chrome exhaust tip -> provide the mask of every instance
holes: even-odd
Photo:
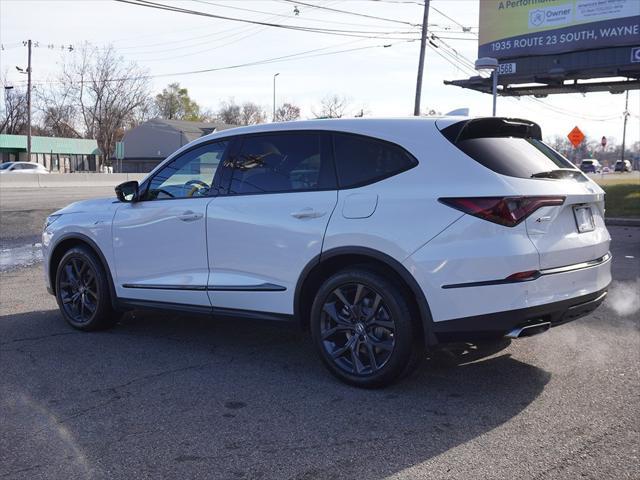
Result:
[[[515,328],[509,332],[505,336],[508,338],[513,339],[531,336],[543,333],[547,331],[551,326],[551,322],[540,322],[542,323],[533,324]]]

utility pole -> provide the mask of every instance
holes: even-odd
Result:
[[[430,5],[430,0],[425,0],[423,17],[422,30],[420,53],[418,69],[416,91],[414,109],[414,116],[420,116],[421,93],[423,80],[423,74],[425,54],[427,38],[429,9]]]
[[[28,65],[27,72],[28,76],[27,99],[27,121],[28,125],[27,140],[27,161],[31,162],[31,66],[32,46],[32,42],[30,38],[28,41]]]
[[[624,161],[625,148],[626,144],[626,133],[627,121],[629,116],[628,105],[629,94],[629,90],[627,90],[626,93],[625,107],[624,114],[623,132],[622,145],[621,157],[620,159]]]

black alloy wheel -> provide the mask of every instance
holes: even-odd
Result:
[[[61,312],[66,321],[73,327],[81,330],[90,331],[111,327],[116,323],[119,317],[112,309],[108,277],[99,259],[89,248],[82,246],[77,246],[68,250],[59,262],[56,273],[55,282],[56,298]]]
[[[421,342],[407,302],[408,292],[404,292],[400,286],[378,273],[361,267],[339,272],[328,278],[318,291],[311,310],[311,330],[315,345],[323,362],[330,372],[346,383],[365,388],[382,387],[394,382],[417,366],[421,351]]]
[[[371,288],[361,283],[349,283],[334,289],[324,303],[321,320],[320,331],[324,348],[338,366],[348,373],[359,375],[375,373],[386,365],[393,352],[395,345],[395,323],[381,295]]]
[[[83,258],[71,257],[62,267],[60,278],[58,285],[60,289],[60,296],[62,303],[62,307],[68,317],[73,319],[78,324],[87,324],[96,313],[99,300],[99,294],[97,284],[96,273],[88,263]]]

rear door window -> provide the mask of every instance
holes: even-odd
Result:
[[[340,188],[351,188],[366,185],[405,171],[417,165],[416,159],[399,146],[391,143],[360,135],[335,133],[333,137],[334,141],[334,151],[337,174]]]
[[[333,164],[327,150],[327,137],[318,133],[291,133],[285,132],[246,136],[242,139],[239,153],[231,158],[230,162],[233,169],[229,194],[249,194],[325,190],[336,189],[336,178]]]

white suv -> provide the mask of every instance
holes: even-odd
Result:
[[[386,385],[412,368],[424,350],[442,342],[531,335],[589,312],[603,302],[610,279],[609,235],[603,222],[604,192],[563,157],[542,142],[540,128],[530,121],[500,118],[456,119],[375,119],[321,120],[251,126],[209,135],[179,149],[141,182],[127,182],[116,188],[118,197],[74,203],[49,217],[42,237],[48,290],[55,294],[63,316],[76,329],[93,330],[114,325],[119,313],[129,309],[156,308],[211,314],[215,317],[242,317],[294,321],[309,329],[322,361],[340,380],[366,387]]]

